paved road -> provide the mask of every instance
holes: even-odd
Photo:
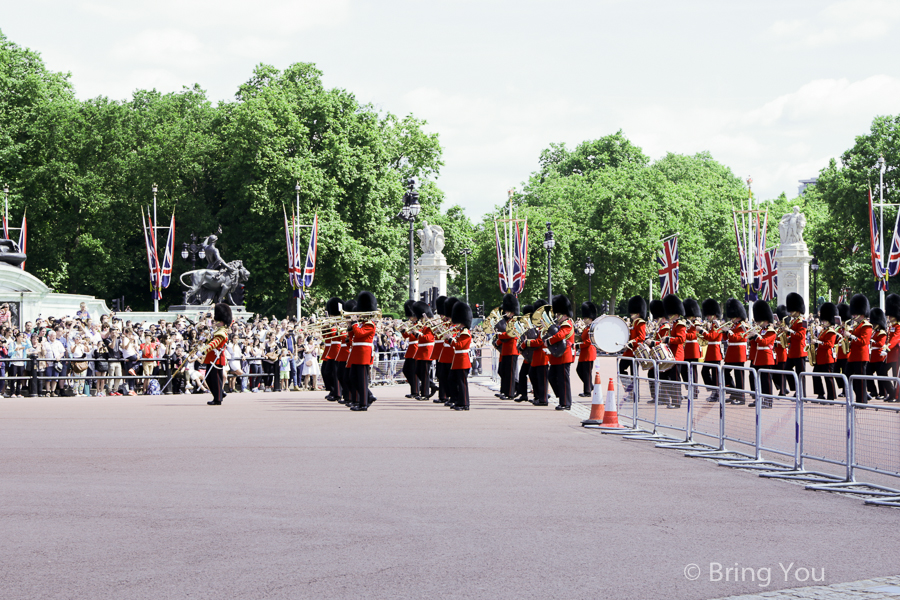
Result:
[[[897,575],[899,510],[865,507],[858,499],[804,491],[802,487],[684,457],[679,453],[584,430],[570,413],[494,400],[487,390],[473,387],[473,410],[466,414],[402,398],[403,387],[378,389],[379,400],[368,413],[352,413],[313,394],[231,394],[222,407],[207,407],[203,396],[2,400],[0,411],[0,598],[230,599],[281,598],[709,598]],[[773,570],[769,586],[747,577],[716,580],[716,563],[725,568],[734,566]],[[813,570],[823,581],[784,580],[778,564]],[[684,569],[693,564],[699,568],[697,581],[687,580]]]

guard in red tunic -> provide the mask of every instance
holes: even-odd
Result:
[[[669,294],[663,298],[664,309],[668,319],[670,328],[664,341],[669,347],[675,361],[685,361],[685,352],[684,348],[687,329],[687,322],[684,317],[686,312],[683,302],[674,294]],[[681,386],[678,382],[682,381],[680,365],[676,365],[660,373],[660,380],[664,379],[674,382],[667,386],[663,385],[663,390],[666,394],[666,408],[680,408],[682,399]]]
[[[701,374],[704,385],[712,387],[719,385],[719,369],[713,365],[721,365],[723,356],[722,349],[722,342],[724,335],[720,330],[721,307],[715,299],[706,299],[702,305],[702,313],[706,322],[697,328],[699,336],[707,342]],[[719,402],[719,389],[714,389],[708,398],[708,402]]]
[[[593,388],[593,366],[597,356],[596,349],[593,345],[590,338],[590,325],[598,317],[598,308],[591,302],[584,302],[581,306],[581,316],[584,322],[584,327],[581,332],[578,350],[578,363],[576,369],[576,373],[581,380],[583,385],[583,392],[578,395],[581,397],[591,397]]]
[[[806,310],[805,300],[801,295],[795,292],[790,292],[786,298],[786,307],[790,315],[790,335],[786,368],[795,371],[800,386],[796,396],[802,398],[804,394],[803,379],[801,375],[806,370],[807,354],[807,331],[808,325],[805,318]],[[793,378],[788,378],[790,388],[794,387]]]
[[[421,322],[434,317],[431,307],[426,303],[419,301],[413,305],[413,311],[419,323],[420,328],[416,334],[417,345],[416,364],[416,379],[419,386],[415,393],[415,400],[425,400],[429,395],[433,387],[431,381],[431,364],[433,348],[435,343],[434,335],[430,328]]]
[[[649,310],[652,321],[652,333],[645,342],[648,347],[654,347],[663,343],[670,330],[670,326],[665,317],[665,308],[662,300],[652,300],[649,304]],[[656,377],[656,368],[654,367],[648,370],[647,376],[650,380],[651,394],[651,398],[646,402],[651,404],[656,402],[657,397],[662,395],[661,390],[658,394],[653,382]],[[665,379],[661,374],[659,379]]]
[[[338,402],[346,406],[350,406],[351,391],[351,382],[349,376],[348,361],[352,345],[352,339],[350,336],[350,327],[344,328],[342,325],[338,340],[339,344],[338,353],[336,359],[336,370],[341,387],[342,395]],[[357,303],[355,299],[351,299],[344,303],[342,309],[346,312],[355,312]]]
[[[368,316],[360,318],[353,314],[350,335],[352,339],[352,346],[348,362],[352,393],[350,407],[354,411],[366,411],[370,403],[369,384],[369,376],[370,368],[373,363],[373,343],[376,331],[376,326],[373,321],[374,317]],[[373,313],[378,310],[377,302],[373,294],[367,291],[361,291],[357,298],[357,313]]]
[[[512,399],[517,402],[527,401],[527,384],[530,374],[530,365],[532,352],[525,344],[525,336],[523,335],[517,340],[517,348],[522,358],[521,364],[518,375],[516,387],[516,396]],[[524,305],[521,310],[523,318],[530,322],[530,317],[533,312],[533,305]]]
[[[451,315],[451,320],[456,328],[454,336],[449,339],[449,344],[454,353],[450,371],[451,394],[452,398],[451,408],[455,410],[469,411],[469,395],[467,378],[471,367],[469,353],[472,338],[470,330],[473,316],[471,309],[465,302],[459,301],[453,304]]]
[[[888,353],[886,359],[891,377],[897,377],[900,372],[900,297],[896,294],[889,294],[886,299],[885,311],[889,324],[888,347]],[[885,402],[898,402],[898,387],[891,382],[889,382],[890,390]]]
[[[785,335],[786,329],[790,326],[788,310],[785,305],[778,305],[775,310],[775,326],[777,333],[774,350],[776,364],[775,369],[781,371],[787,370],[787,366],[788,344],[785,339],[790,334]],[[784,375],[773,375],[773,381],[774,385],[779,391],[779,395],[787,395],[788,391],[788,382],[791,378]],[[793,388],[793,381],[791,380],[791,385]]]
[[[774,316],[771,308],[766,301],[758,300],[753,305],[753,313],[756,331],[749,332],[750,337],[756,341],[756,350],[752,363],[753,368],[758,372],[762,369],[771,369],[775,366],[774,343],[777,334],[775,328],[771,325],[774,321]],[[772,397],[764,398],[772,395],[772,385],[771,374],[757,374],[760,381],[760,391],[763,396],[761,408],[772,408]],[[751,378],[751,389],[755,391],[755,379]],[[757,403],[751,402],[749,407],[755,407]]]
[[[325,387],[328,393],[325,399],[329,401],[335,401],[341,397],[341,385],[338,377],[336,360],[340,345],[340,342],[336,339],[337,335],[337,327],[325,329],[322,333],[331,339],[327,342],[327,346],[321,362],[321,373]],[[342,309],[342,304],[340,298],[332,297],[326,302],[325,310],[328,317],[339,317]]]
[[[415,315],[411,309],[415,301],[410,299],[405,302],[404,307],[404,313],[408,322],[405,327],[401,332],[402,337],[407,340],[407,347],[404,356],[404,362],[402,371],[406,379],[410,386],[410,393],[404,397],[411,398],[415,397],[417,385],[415,362],[415,358],[417,350],[416,336],[411,331],[417,322]]]
[[[724,327],[728,344],[724,359],[725,366],[744,367],[747,360],[747,314],[743,304],[736,299],[730,297],[725,304],[725,316],[731,323]],[[724,368],[725,387],[744,391],[744,371]],[[726,391],[726,403],[741,404],[745,402],[743,392]]]
[[[687,326],[684,345],[684,360],[689,363],[698,363],[702,355],[697,328],[702,321],[701,310],[699,303],[693,298],[684,299],[685,318]],[[691,381],[696,385],[700,382],[698,369],[695,365],[691,365]],[[681,377],[682,381],[689,381],[688,376],[688,365],[680,365],[681,369]],[[694,387],[693,394],[693,399],[697,399],[700,389],[699,387]]]
[[[221,405],[225,395],[223,387],[224,381],[224,370],[227,364],[225,349],[228,339],[228,330],[232,322],[232,312],[229,305],[222,303],[217,303],[214,308],[214,319],[216,327],[209,342],[205,346],[198,350],[198,354],[204,355],[203,363],[206,367],[205,380],[214,398],[206,404],[210,405]]]
[[[821,305],[819,309],[819,321],[822,329],[812,342],[815,347],[815,365],[813,371],[819,373],[833,373],[835,364],[834,350],[837,337],[835,325],[837,313],[837,308],[833,303],[827,302]],[[813,390],[818,400],[836,400],[835,380],[831,377],[813,377]]]
[[[623,359],[635,358],[634,350],[639,346],[643,345],[647,336],[647,303],[641,296],[635,296],[629,299],[627,309],[631,319],[629,338],[622,355]],[[619,366],[620,382],[629,401],[633,398],[634,378],[636,369],[634,360],[619,360]],[[631,377],[626,377],[625,373],[630,373]]]
[[[436,403],[446,402],[449,386],[447,379],[452,361],[452,356],[447,353],[448,348],[443,337],[438,337],[436,334],[432,355],[432,359],[434,363],[434,377],[437,382],[437,387],[438,391],[437,396],[432,402]],[[449,324],[449,315],[446,296],[439,296],[435,301],[435,312],[440,321],[439,330]],[[430,398],[434,392],[428,396]]]
[[[847,369],[848,379],[854,375],[865,375],[867,371],[867,364],[869,360],[869,348],[873,329],[871,324],[867,319],[870,311],[868,298],[861,294],[856,294],[851,298],[850,305],[851,323],[844,331],[843,336],[850,341],[850,351],[847,357]],[[854,403],[868,403],[866,387],[863,380],[856,380],[853,386]]]
[[[847,363],[848,354],[844,346],[849,349],[849,343],[843,334],[845,330],[850,324],[851,318],[849,305],[845,303],[840,303],[837,307],[839,316],[841,320],[837,329],[838,337],[835,367],[835,372],[842,373],[849,378]],[[843,388],[843,380],[838,379],[838,384],[842,390],[839,396],[844,396],[846,392]]]
[[[549,359],[550,366],[549,373],[550,384],[559,402],[555,410],[570,410],[572,402],[570,372],[570,365],[574,361],[573,348],[574,328],[572,304],[565,295],[553,296],[551,305],[556,318],[557,332],[545,339],[545,344],[549,349],[557,344],[564,344],[564,350],[558,357],[551,352]]]
[[[549,354],[540,335],[537,335],[535,339],[529,340],[527,346],[533,350],[529,368],[529,376],[532,383],[532,390],[534,398],[532,402],[535,406],[548,406],[548,382]],[[532,304],[534,312],[541,307],[547,305],[547,301],[543,299],[539,299]]]
[[[517,376],[517,365],[519,356],[516,337],[508,335],[504,330],[496,335],[501,345],[500,362],[498,367],[501,384],[500,392],[496,396],[502,399],[514,399]],[[503,298],[501,305],[501,311],[508,319],[520,315],[520,304],[517,298],[512,294],[506,294]]]
[[[888,352],[888,339],[887,324],[885,314],[880,308],[872,308],[869,315],[869,320],[873,328],[872,338],[870,344],[869,361],[866,374],[873,376],[885,377],[889,374],[886,359]],[[869,394],[876,399],[883,399],[888,397],[890,391],[885,381],[868,380],[867,385]]]

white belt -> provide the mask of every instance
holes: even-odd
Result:
[[[454,353],[457,354],[468,354],[469,350],[455,350]]]
[[[735,343],[733,342],[729,342],[729,346],[746,346],[747,344],[747,342],[739,342]]]
[[[358,342],[360,343],[355,342],[351,345],[355,347],[358,346],[371,346],[374,344],[371,342]]]
[[[756,348],[757,352],[759,350],[770,350],[773,348],[766,346],[757,346]]]
[[[719,346],[720,344],[720,342],[708,342],[707,345],[710,346]]]
[[[697,340],[686,340],[685,343],[697,344],[700,342]]]
[[[430,347],[434,345],[434,342],[430,342],[432,343],[421,343],[417,344],[419,348],[420,347]]]
[[[340,346],[341,344],[341,342],[332,342],[328,345],[332,347],[335,346]]]

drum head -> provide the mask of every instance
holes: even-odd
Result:
[[[629,339],[629,327],[623,319],[613,315],[603,315],[592,322],[590,329],[590,337],[591,341],[600,351],[611,354],[621,352],[625,347]]]

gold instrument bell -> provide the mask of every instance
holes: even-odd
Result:
[[[494,333],[494,328],[495,326],[502,316],[500,312],[500,307],[498,306],[491,310],[487,317],[482,322],[480,326],[484,333],[489,335]]]

